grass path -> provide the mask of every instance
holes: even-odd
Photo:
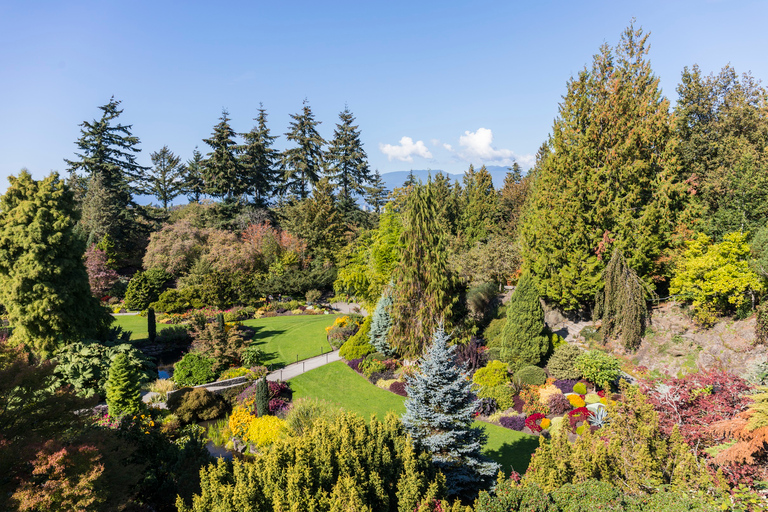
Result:
[[[332,350],[327,341],[325,327],[332,325],[337,315],[294,315],[246,320],[242,324],[257,330],[252,341],[266,354],[266,364],[270,365],[273,369],[283,367],[295,361],[310,358]]]
[[[335,362],[311,371],[290,380],[294,400],[303,397],[319,398],[338,405],[349,411],[356,412],[367,419],[374,415],[382,421],[390,410],[400,417],[405,411],[404,398],[375,386],[351,369],[343,362]],[[528,466],[531,455],[538,445],[538,438],[488,423],[476,421],[474,425],[484,428],[488,438],[484,453],[502,465],[502,469],[508,474],[512,468],[522,474]]]

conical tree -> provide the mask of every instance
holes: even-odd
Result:
[[[509,364],[510,370],[515,371],[525,366],[539,364],[549,348],[549,340],[544,322],[544,313],[533,276],[529,273],[525,273],[520,279],[507,305],[507,320],[502,332],[500,356],[501,360]]]
[[[677,227],[688,198],[687,188],[682,181],[682,170],[675,155],[675,139],[669,101],[661,95],[659,80],[653,73],[646,56],[648,52],[647,35],[629,26],[616,49],[604,45],[594,59],[591,69],[585,69],[569,82],[554,125],[551,143],[536,171],[537,175],[521,229],[523,256],[530,270],[537,276],[542,294],[567,309],[575,309],[591,302],[601,285],[601,273],[606,263],[599,249],[605,236],[613,238],[631,266],[644,278],[659,274],[660,254],[669,246],[671,234]]]
[[[434,332],[441,323],[448,329],[452,325],[453,307],[457,300],[455,279],[448,267],[443,228],[439,223],[431,183],[424,185],[415,185],[408,195],[403,215],[403,226],[399,246],[399,263],[393,274],[391,318],[393,325],[389,335],[389,343],[401,357],[412,358],[421,355],[427,341],[424,336],[424,332]]]
[[[9,176],[11,185],[0,201],[0,301],[8,311],[8,318],[13,328],[12,340],[29,346],[42,356],[47,356],[63,345],[87,337],[96,337],[102,334],[112,320],[108,312],[91,293],[88,277],[83,260],[85,245],[75,229],[77,218],[73,194],[54,172],[42,181],[35,181],[24,169],[17,177]]]
[[[269,414],[269,387],[265,376],[258,381],[256,389],[255,400],[256,410],[259,417],[265,416]]]
[[[371,179],[367,156],[360,138],[360,131],[357,125],[354,125],[355,118],[347,106],[339,115],[341,122],[337,124],[334,134],[334,138],[330,143],[327,153],[327,175],[334,186],[338,191],[337,198],[342,205],[355,205],[353,194],[362,195],[365,191],[365,186]]]
[[[472,246],[477,241],[486,239],[491,234],[498,223],[499,209],[499,200],[498,195],[494,188],[491,175],[483,165],[477,172],[471,165],[463,178],[463,185],[462,203],[459,209],[461,213],[460,222],[461,230],[466,238],[467,245]]]
[[[164,210],[168,211],[168,204],[181,194],[184,186],[184,168],[179,157],[174,154],[166,145],[160,151],[154,152],[150,155],[154,168],[150,170],[147,176],[147,187],[145,191],[155,197],[161,204]]]
[[[184,182],[183,189],[189,201],[199,203],[202,196],[205,190],[203,157],[199,150],[195,146],[192,159],[188,160],[184,168]]]
[[[390,191],[386,189],[386,186],[379,171],[375,170],[371,178],[369,186],[365,189],[365,202],[372,207],[375,213],[380,214],[384,205],[386,204]]]
[[[372,316],[369,338],[371,344],[377,351],[389,356],[395,355],[388,341],[388,336],[392,323],[389,311],[393,303],[388,291],[385,291],[377,303]]]
[[[472,427],[477,406],[477,402],[471,390],[471,380],[465,372],[456,366],[453,355],[455,347],[447,345],[449,337],[440,326],[434,333],[432,343],[419,363],[419,372],[406,378],[408,397],[405,403],[406,411],[402,418],[405,429],[411,436],[416,446],[422,448],[431,453],[434,465],[445,475],[447,494],[467,500],[473,499],[480,490],[489,488],[499,468],[498,464],[487,459],[480,453],[487,438],[482,428]]]
[[[236,133],[229,124],[230,119],[227,110],[223,110],[219,122],[214,128],[211,138],[203,140],[212,150],[203,162],[203,169],[206,195],[224,198],[229,201],[240,197],[246,191],[246,185],[243,178],[241,165],[237,157],[237,145],[235,141]]]
[[[115,417],[127,414],[133,414],[140,410],[141,403],[140,388],[138,375],[134,368],[131,367],[128,357],[125,353],[121,353],[112,360],[109,371],[109,376],[106,385],[106,398],[109,415]]]
[[[321,123],[316,121],[307,100],[305,98],[302,113],[291,115],[292,121],[289,126],[289,132],[285,134],[288,141],[293,142],[297,146],[286,150],[282,153],[282,164],[284,175],[283,184],[285,192],[297,195],[300,199],[304,199],[308,196],[312,186],[319,181],[324,162],[323,146],[327,143],[319,134],[316,127]]]
[[[245,144],[240,147],[240,161],[247,186],[246,193],[253,197],[253,203],[258,206],[266,206],[277,185],[278,173],[276,166],[280,158],[279,151],[271,147],[278,136],[272,136],[266,124],[266,111],[260,103],[259,114],[256,120],[258,124],[250,132],[242,134]]]

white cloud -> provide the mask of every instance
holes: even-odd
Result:
[[[439,146],[440,144],[440,140],[435,138],[429,140],[433,146]]]
[[[444,143],[443,146],[446,150],[451,151],[453,151],[453,149],[452,145],[448,144],[449,143]]]
[[[413,162],[413,155],[425,158],[432,158],[432,154],[421,140],[414,142],[412,138],[405,136],[400,139],[398,145],[385,144],[379,143],[379,150],[387,156],[389,161],[396,159],[402,161]]]
[[[468,161],[473,162],[492,162],[504,165],[510,165],[516,161],[524,167],[531,167],[536,159],[533,155],[516,155],[512,150],[506,149],[498,149],[493,146],[493,137],[492,130],[480,127],[476,132],[466,131],[459,139],[459,145],[462,149],[459,152],[459,156]]]

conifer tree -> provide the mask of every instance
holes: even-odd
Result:
[[[242,135],[246,143],[240,147],[240,161],[247,184],[246,193],[253,197],[253,203],[261,207],[266,206],[277,185],[278,173],[276,166],[280,156],[278,151],[271,147],[278,136],[272,136],[266,124],[267,113],[260,103],[259,114],[256,120],[258,124],[249,132]]]
[[[88,277],[83,261],[85,245],[75,230],[77,216],[73,194],[55,172],[41,181],[35,181],[25,169],[17,177],[9,176],[11,185],[0,201],[0,302],[7,308],[10,324],[14,326],[12,340],[29,346],[40,355],[47,356],[63,345],[87,337],[95,338],[103,332],[112,320],[108,312],[91,293]]]
[[[374,171],[374,172],[370,180],[370,185],[365,188],[365,200],[367,204],[371,206],[376,214],[380,214],[383,207],[387,200],[390,191],[386,189],[386,186],[378,169]]]
[[[502,361],[508,363],[511,371],[515,371],[525,366],[538,364],[548,351],[549,345],[549,340],[544,322],[544,313],[533,276],[526,272],[520,279],[507,305],[507,319],[501,337],[501,346],[500,357]]]
[[[137,413],[140,409],[141,401],[139,380],[137,372],[131,366],[128,356],[124,353],[119,353],[112,361],[109,371],[109,376],[106,385],[106,398],[109,415],[113,417],[117,417],[126,414],[130,414]]]
[[[148,342],[153,343],[156,341],[157,330],[155,313],[154,309],[150,307],[147,310]]]
[[[453,306],[457,300],[455,291],[456,281],[447,264],[447,252],[445,248],[444,231],[438,220],[431,182],[424,185],[416,185],[408,195],[403,214],[403,226],[399,246],[399,263],[393,274],[391,318],[393,324],[389,336],[389,343],[397,353],[403,357],[410,358],[420,356],[427,341],[424,337],[424,332],[434,332],[441,323],[447,328],[451,328],[453,317]]]
[[[394,355],[391,345],[388,342],[388,334],[392,324],[389,308],[392,306],[392,299],[386,290],[377,303],[372,316],[369,338],[371,344],[379,352],[388,356]]]
[[[514,239],[518,231],[519,224],[523,211],[523,207],[529,194],[531,182],[530,174],[523,177],[519,164],[516,161],[505,176],[504,184],[499,194],[499,211],[501,223],[501,228],[508,237]]]
[[[494,188],[491,175],[483,165],[477,172],[472,165],[463,177],[463,189],[462,202],[460,210],[461,214],[460,224],[462,232],[466,238],[466,243],[471,246],[477,241],[486,239],[495,228],[498,222],[499,205],[498,195]]]
[[[204,168],[202,155],[199,150],[195,146],[192,159],[188,160],[184,168],[184,192],[187,196],[189,201],[199,203],[205,189],[204,175],[203,168]]]
[[[435,175],[432,181],[432,190],[434,197],[439,224],[446,234],[454,235],[458,234],[461,214],[463,206],[460,201],[461,191],[459,184],[445,174],[440,172]]]
[[[137,153],[141,151],[138,147],[140,140],[131,134],[132,125],[113,124],[123,111],[118,108],[121,103],[112,97],[108,104],[98,107],[102,112],[101,120],[85,121],[81,124],[81,136],[76,143],[81,153],[76,153],[77,160],[65,160],[72,180],[77,181],[74,175],[81,170],[89,180],[88,187],[82,208],[91,212],[83,217],[83,225],[92,241],[99,241],[106,233],[123,245],[130,244],[129,235],[135,228],[136,215],[139,210],[133,199],[133,195],[141,192],[147,168],[138,164],[136,160]],[[109,205],[112,209],[108,214],[101,212],[105,205]]]
[[[431,454],[434,465],[445,475],[448,496],[457,496],[465,500],[472,500],[480,490],[489,488],[499,468],[497,464],[484,457],[481,452],[487,437],[482,428],[472,427],[477,404],[471,389],[471,380],[465,372],[456,366],[453,354],[455,347],[447,344],[449,337],[441,327],[435,331],[431,345],[419,362],[419,372],[406,378],[408,397],[405,403],[406,411],[402,418],[405,429],[411,436],[416,446],[424,449]]]
[[[164,210],[168,211],[168,204],[181,194],[184,186],[184,168],[179,157],[174,154],[166,145],[160,151],[154,152],[150,155],[154,168],[150,170],[147,176],[147,187],[145,191],[151,194],[161,203]]]
[[[236,133],[229,124],[228,110],[224,109],[219,122],[214,128],[211,138],[203,140],[212,150],[203,162],[203,170],[206,194],[211,196],[225,198],[228,202],[238,198],[245,192],[247,187],[243,178],[242,169],[237,156],[238,147],[235,141]]]
[[[334,133],[334,138],[330,143],[327,153],[327,175],[334,186],[338,191],[337,198],[344,212],[356,207],[353,194],[363,195],[365,191],[365,186],[371,179],[366,153],[360,139],[360,131],[354,123],[355,119],[347,106],[339,115],[341,122],[337,124]]]
[[[305,98],[302,113],[291,115],[292,121],[289,126],[289,132],[285,134],[288,141],[293,142],[297,146],[286,150],[282,154],[282,165],[284,174],[283,185],[285,192],[297,195],[300,199],[304,199],[308,196],[312,186],[319,181],[324,162],[323,146],[327,143],[319,134],[316,127],[321,123],[316,121],[307,100]]]
[[[269,387],[265,376],[257,382],[255,398],[257,414],[260,418],[269,414]]]
[[[575,309],[592,301],[601,283],[601,273],[606,263],[601,256],[604,237],[613,238],[631,266],[644,278],[660,273],[659,257],[668,246],[672,232],[677,228],[688,198],[674,150],[673,123],[667,98],[662,98],[658,79],[653,73],[646,57],[648,52],[647,35],[629,26],[616,49],[604,45],[594,58],[591,69],[585,69],[569,82],[554,125],[552,139],[536,172],[536,179],[521,229],[523,256],[530,270],[538,277],[541,293],[566,309]]]

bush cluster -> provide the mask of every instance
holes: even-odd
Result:
[[[490,362],[484,367],[477,370],[473,377],[473,382],[476,386],[483,387],[494,387],[506,384],[509,380],[509,376],[507,370],[507,365],[500,361],[496,360]]]
[[[611,384],[618,379],[621,372],[620,363],[618,359],[604,352],[597,350],[593,350],[580,354],[576,360],[576,369],[581,373],[583,378],[605,389],[610,389]]]
[[[183,423],[187,423],[211,420],[222,416],[227,410],[226,402],[220,397],[204,388],[192,388],[186,387],[175,392],[168,397],[167,404],[168,409],[180,419]]]
[[[539,367],[530,365],[532,366],[526,366],[517,371],[514,377],[525,385],[538,386],[543,385],[546,381],[547,376],[545,370]]]
[[[577,379],[582,376],[576,367],[576,360],[582,352],[576,345],[568,344],[563,344],[556,348],[553,354],[548,361],[547,366],[550,375],[557,379]]]
[[[181,360],[174,364],[173,380],[180,386],[194,386],[208,383],[216,380],[216,374],[213,369],[214,360],[195,352],[189,352],[183,356]]]

